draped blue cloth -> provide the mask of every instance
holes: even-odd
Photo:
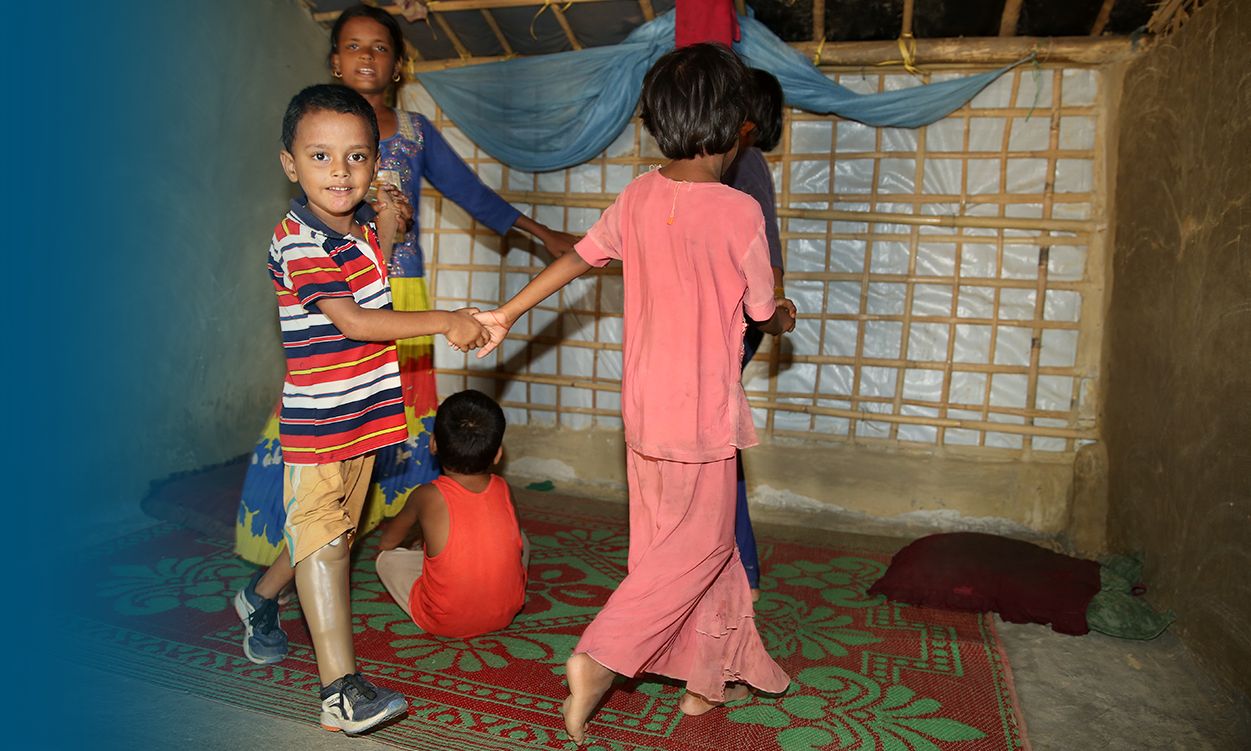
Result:
[[[550,171],[581,163],[598,155],[620,134],[635,112],[645,72],[674,44],[674,11],[670,11],[638,27],[618,45],[422,73],[417,76],[444,112],[482,149],[512,168],[532,172]],[[962,106],[987,85],[1015,65],[956,79],[875,94],[858,94],[828,79],[805,58],[754,18],[740,18],[741,40],[734,49],[750,66],[764,69],[779,79],[788,105],[819,114],[832,114],[874,126],[915,128],[934,122]]]

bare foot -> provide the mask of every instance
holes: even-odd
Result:
[[[585,740],[587,723],[596,706],[611,686],[615,674],[585,653],[576,653],[567,660],[566,666],[570,695],[563,703],[562,710],[567,732],[572,740],[580,746]]]
[[[727,684],[723,700],[719,702],[713,702],[697,694],[686,691],[680,701],[679,707],[680,711],[689,716],[698,716],[726,703],[747,698],[750,694],[750,690],[746,684]]]

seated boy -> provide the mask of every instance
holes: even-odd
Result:
[[[321,683],[321,724],[328,729],[360,734],[406,712],[408,702],[397,692],[373,684],[356,671],[349,586],[349,548],[369,484],[374,451],[408,438],[394,339],[442,333],[458,349],[477,347],[486,339],[481,327],[467,312],[394,311],[385,266],[375,233],[364,224],[363,201],[376,172],[379,132],[373,108],[361,95],[343,86],[319,85],[304,89],[291,100],[283,119],[281,162],[286,175],[303,191],[274,231],[269,250],[269,274],[275,291],[287,367],[280,417],[280,441],[284,458],[285,540],[301,605],[309,627]],[[249,622],[275,619],[276,602],[244,593],[239,612]]]
[[[505,628],[524,604],[529,546],[520,530],[508,483],[489,469],[501,459],[505,417],[496,401],[476,390],[466,390],[448,397],[437,409],[430,449],[440,460],[443,475],[413,491],[400,513],[389,522],[382,535],[376,571],[389,593],[423,631],[442,636],[466,638]],[[420,544],[419,550],[399,547],[405,543]]]

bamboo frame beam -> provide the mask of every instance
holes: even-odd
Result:
[[[1013,218],[973,216],[927,215],[895,213],[891,212],[831,210],[793,208],[781,206],[776,210],[779,217],[863,223],[872,223],[961,228],[966,227],[1068,232],[1083,234],[1095,231],[1099,225],[1091,220]],[[607,208],[616,197],[608,194],[575,194],[509,191],[500,191],[499,195],[510,203],[601,209]]]
[[[436,22],[448,37],[461,60],[473,59],[468,49],[459,38],[444,17],[442,13],[432,13]]]
[[[571,45],[574,50],[582,50],[583,46],[574,33],[572,28],[560,7],[556,4],[552,4],[551,9],[558,23],[565,34]]]
[[[639,5],[645,21],[650,21],[655,19],[655,12],[650,0],[639,0]]]
[[[812,13],[812,40],[815,42],[821,42],[825,37],[825,0],[813,0]]]
[[[999,33],[999,37],[1015,37],[1022,5],[1022,0],[1006,0],[1000,22]]]
[[[1032,53],[1037,53],[1040,62],[1088,65],[1100,65],[1129,58],[1133,52],[1129,37],[1031,37],[1005,37],[916,39],[916,63],[930,66],[952,64],[1002,65],[1018,61]],[[872,66],[899,59],[898,41],[894,40],[828,43],[820,50],[819,65],[858,67]],[[791,45],[810,59],[817,51],[817,43],[801,43]]]
[[[1110,19],[1111,14],[1116,3],[1116,0],[1104,0],[1101,6],[1098,14],[1092,26],[1090,35],[1094,37],[1101,36],[1106,26]]]
[[[1177,31],[1186,20],[1203,4],[1203,0],[1165,0],[1159,4],[1147,23],[1148,32],[1155,34],[1171,33]]]
[[[1033,37],[925,39],[916,40],[916,59],[918,64],[932,67],[953,65],[996,66],[1017,62],[1031,54],[1037,54],[1040,62],[1045,63],[1087,66],[1098,66],[1131,58],[1134,53],[1129,37],[1120,36],[1037,38]],[[882,41],[826,43],[812,42],[791,44],[793,48],[811,60],[820,51],[818,66],[863,68],[899,60],[898,41]],[[509,59],[503,56],[426,61],[412,66],[413,73],[495,62]]]
[[[540,7],[544,5],[543,0],[430,0],[427,5],[428,10],[431,14],[442,12],[521,7]],[[340,14],[342,10],[317,12],[313,14],[314,20],[320,23],[333,22]],[[561,4],[605,2],[609,0],[561,0]],[[390,5],[380,8],[395,16],[401,15],[400,9],[394,5]]]
[[[484,8],[479,11],[492,31],[504,52],[506,56],[512,57],[515,53],[494,17],[491,13],[489,9]]]
[[[906,424],[1060,438],[1097,439],[1097,431],[1087,428],[1066,428],[943,417],[932,417],[870,412],[848,409],[754,399],[749,397],[748,404],[754,408],[899,424]],[[577,378],[481,369],[436,368],[436,373],[467,378],[485,378],[495,380],[513,380],[526,383],[612,392],[620,392],[620,382],[615,380]],[[618,416],[620,411],[601,408],[578,408],[561,406],[560,411],[580,412],[608,416]],[[518,403],[505,406],[557,411],[557,405],[538,405],[531,403]]]
[[[912,36],[914,8],[914,0],[904,0],[901,24],[901,36]]]

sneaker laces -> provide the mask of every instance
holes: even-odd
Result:
[[[354,695],[350,698],[353,703],[362,698],[366,701],[372,701],[377,697],[377,693],[374,687],[367,681],[363,677],[360,673],[345,675],[342,695],[347,695],[350,690]]]
[[[278,604],[275,600],[262,598],[262,603],[249,615],[249,623],[254,630],[262,634],[268,634],[277,628]]]

